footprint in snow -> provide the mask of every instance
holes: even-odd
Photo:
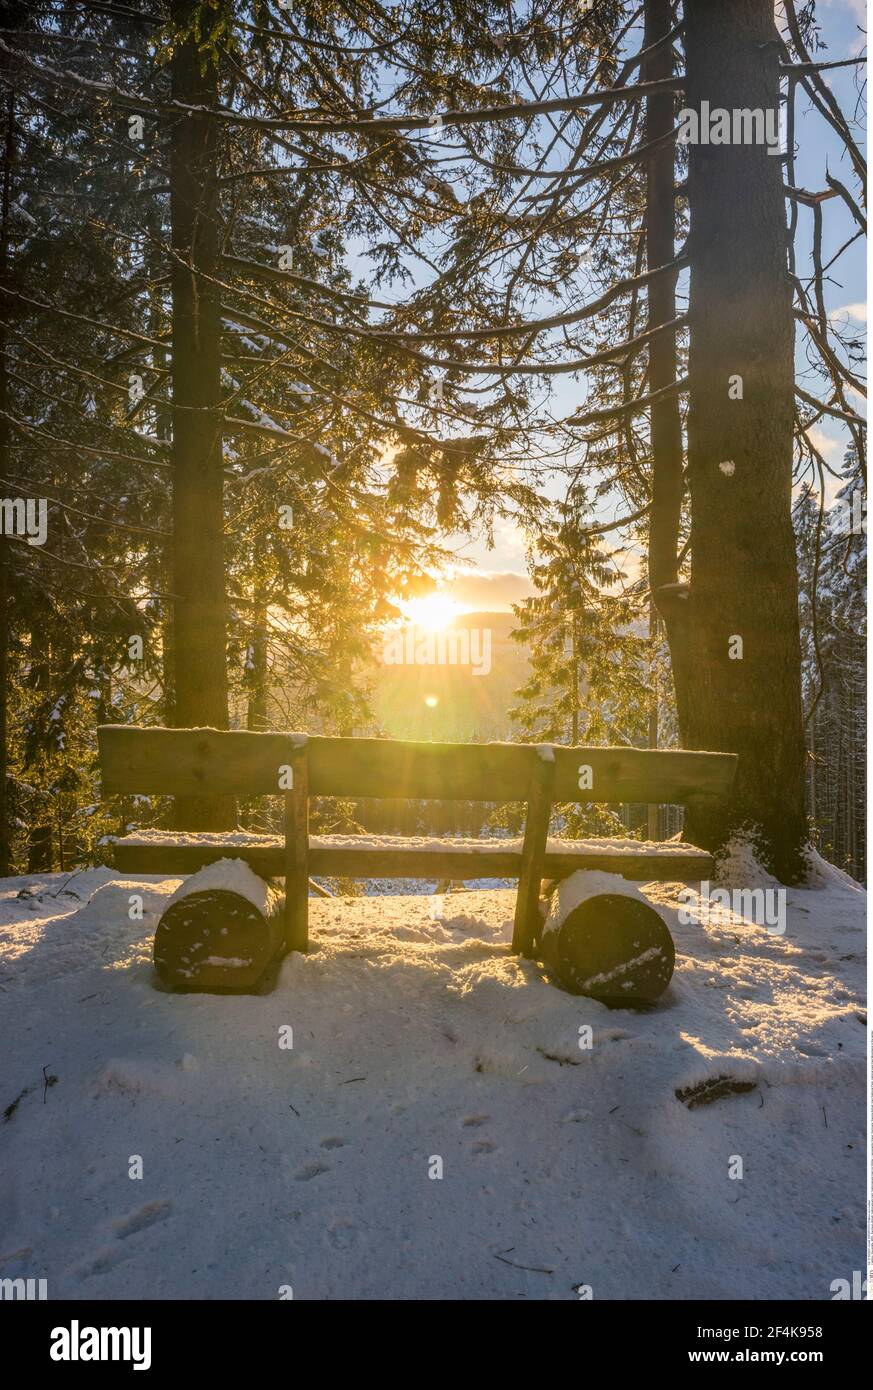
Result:
[[[321,1147],[328,1150],[337,1149],[345,1146],[345,1140],[337,1136],[329,1136],[322,1139],[320,1142]]]
[[[463,1118],[461,1122],[463,1127],[478,1127],[486,1123],[491,1118],[486,1114],[472,1114]]]
[[[351,1222],[339,1219],[333,1222],[328,1228],[328,1236],[332,1244],[338,1249],[350,1249],[357,1243],[358,1237],[357,1227]]]
[[[330,1171],[330,1165],[320,1160],[313,1160],[303,1165],[294,1175],[296,1180],[301,1181],[308,1181],[326,1172]]]
[[[475,1142],[472,1147],[472,1151],[473,1155],[495,1152],[498,1145],[488,1140],[481,1140]]]
[[[164,1199],[156,1199],[128,1214],[109,1223],[109,1228],[118,1243],[166,1219],[172,1214],[173,1206],[171,1201]],[[103,1274],[124,1261],[130,1259],[133,1251],[120,1244],[116,1243],[98,1249],[92,1256],[74,1267],[74,1274],[81,1281]]]
[[[131,1257],[131,1250],[126,1250],[123,1246],[114,1245],[100,1248],[93,1256],[77,1265],[73,1271],[77,1278],[82,1281],[107,1272],[115,1266]]]
[[[147,1203],[135,1211],[111,1223],[111,1228],[117,1238],[122,1240],[168,1218],[171,1214],[173,1205],[171,1201],[164,1199],[159,1199]]]

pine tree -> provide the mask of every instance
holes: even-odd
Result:
[[[539,542],[541,553],[531,560],[530,575],[537,594],[513,606],[520,623],[511,636],[528,649],[531,675],[517,693],[520,703],[508,712],[527,740],[569,744],[642,744],[646,737],[649,693],[643,664],[645,641],[635,629],[633,604],[617,587],[609,553],[587,532],[577,499],[558,508],[554,530],[545,530]],[[569,834],[620,832],[623,828],[617,814],[594,804],[556,806],[556,818]]]
[[[820,496],[807,485],[795,506],[795,526],[798,548],[805,722],[807,741],[807,801],[813,842],[825,857],[863,881],[866,876],[865,800],[866,782],[866,535],[858,502],[857,452],[852,446],[847,450],[843,471],[845,483],[831,509],[822,509]]]

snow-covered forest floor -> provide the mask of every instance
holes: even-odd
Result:
[[[788,892],[788,929],[782,938],[739,918],[683,927],[677,916],[679,883],[644,887],[677,941],[677,969],[666,995],[649,1012],[619,1011],[562,992],[544,979],[540,966],[510,956],[512,891],[311,900],[311,954],[286,959],[271,992],[241,998],[159,992],[150,959],[155,923],[178,879],[129,878],[103,867],[77,875],[8,879],[0,885],[0,1008],[4,1054],[0,1114],[0,1277],[47,1278],[49,1298],[276,1299],[289,1284],[296,1299],[577,1299],[582,1284],[598,1299],[832,1298],[831,1283],[864,1268],[864,892],[835,870],[823,870],[818,887]],[[691,1109],[675,1093],[723,1076],[755,1087]],[[145,900],[143,921],[127,916],[134,892]],[[133,1155],[142,1157],[142,1180],[127,1176]],[[291,1025],[294,1048],[279,1048],[280,1030]],[[580,1049],[580,1026],[593,1029],[593,1046]]]

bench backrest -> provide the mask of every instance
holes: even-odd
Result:
[[[722,799],[730,790],[738,758],[731,754],[671,750],[497,743],[455,744],[351,737],[106,725],[97,730],[104,793],[192,796],[279,794],[283,789],[282,770],[298,761],[305,744],[309,796],[478,800],[490,802],[525,801],[542,762],[555,760],[553,800],[568,802],[679,804]]]

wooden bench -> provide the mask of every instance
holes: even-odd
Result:
[[[105,794],[250,797],[271,794],[284,796],[284,834],[145,832],[113,840],[112,863],[122,871],[187,874],[221,858],[240,858],[261,876],[286,878],[286,947],[307,949],[309,875],[470,879],[491,876],[518,879],[512,950],[531,956],[539,924],[540,881],[564,876],[578,869],[600,869],[644,882],[655,879],[696,880],[712,875],[714,862],[705,851],[672,840],[656,846],[610,840],[557,841],[546,838],[553,802],[681,804],[725,798],[732,786],[737,758],[733,755],[701,752],[511,744],[449,744],[203,729],[184,730],[107,725],[98,730],[102,783]],[[427,840],[397,837],[309,836],[307,803],[312,796],[527,802],[527,815],[522,840]]]

